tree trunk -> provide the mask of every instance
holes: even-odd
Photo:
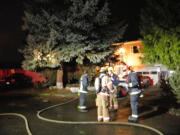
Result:
[[[57,76],[56,85],[57,89],[62,89],[63,87],[63,70],[62,69],[58,69],[57,72]]]

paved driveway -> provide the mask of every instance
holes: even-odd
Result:
[[[62,100],[58,99],[52,101],[39,98],[35,96],[16,94],[18,95],[6,95],[0,96],[0,107],[1,105],[0,113],[18,113],[22,114],[27,118],[29,125],[30,130],[33,135],[101,135],[99,134],[107,135],[111,134],[116,135],[156,135],[158,134],[147,129],[138,127],[122,125],[113,125],[85,124],[62,124],[41,120],[36,116],[38,111],[42,109],[62,102]],[[157,129],[161,131],[166,135],[179,135],[180,133],[179,126],[180,128],[180,118],[178,117],[172,116],[167,113],[167,109],[165,105],[169,102],[165,99],[161,99],[161,91],[155,88],[151,88],[146,90],[144,96],[140,101],[140,119],[139,123],[150,126]],[[89,113],[81,113],[76,110],[76,107],[78,103],[78,100],[61,106],[57,106],[50,109],[44,111],[41,116],[51,120],[66,121],[87,121],[91,122],[96,121],[96,109],[94,100],[96,95],[92,95],[88,97],[87,103],[89,108]],[[19,117],[13,116],[0,116],[0,135],[26,135],[27,133],[25,125],[23,119]],[[129,105],[129,101],[128,97],[118,101],[120,106],[118,112],[110,112],[112,121],[117,122],[127,122],[127,118],[131,111]]]

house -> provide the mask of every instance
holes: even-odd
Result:
[[[128,66],[133,66],[135,70],[137,70],[146,66],[147,65],[142,64],[141,57],[142,59],[143,55],[140,51],[142,48],[143,50],[142,41],[140,40],[136,40],[138,41],[131,41],[120,43],[115,43],[111,45],[113,46],[117,46],[117,48],[114,54],[115,55],[119,57],[117,59],[121,62],[125,63]]]
[[[160,65],[147,65],[143,64],[141,59],[143,58],[143,53],[142,55],[141,51],[143,48],[142,41],[140,40],[136,40],[138,41],[132,41],[117,43],[112,44],[112,46],[116,46],[117,48],[114,53],[114,57],[116,57],[117,61],[113,66],[115,71],[120,77],[121,79],[121,76],[125,76],[123,75],[128,73],[123,72],[126,70],[124,70],[125,66],[128,67],[132,66],[135,71],[139,73],[143,76],[149,76],[153,81],[155,86],[159,81],[160,78],[163,72],[163,74],[169,71],[168,70],[166,67],[159,64]]]

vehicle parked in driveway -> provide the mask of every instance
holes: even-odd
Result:
[[[28,76],[28,77],[32,78],[32,81],[33,85],[35,88],[39,88],[43,87],[47,85],[46,82],[46,78],[40,73],[33,72],[26,70],[25,69],[24,75]]]
[[[32,78],[29,77],[24,75],[25,74],[18,73],[17,73],[10,75],[10,76],[5,78],[6,83],[6,87],[7,86],[10,88],[23,88],[32,86]]]
[[[120,97],[127,96],[127,92],[128,86],[126,81],[125,80],[127,79],[122,80],[124,81],[121,80],[119,84],[118,91],[118,97]],[[153,81],[149,76],[145,76],[139,75],[141,86],[142,88],[146,88],[153,85]]]
[[[153,80],[148,76],[140,76],[141,87],[144,88],[148,87],[153,85]]]
[[[161,76],[164,75],[169,74],[169,71],[167,67],[161,65],[158,65],[154,66],[147,66],[143,68],[138,70],[137,73],[143,76],[151,77],[149,78],[153,80],[152,81],[151,80],[150,85],[157,85],[161,80]]]
[[[20,87],[21,85],[21,87],[25,86],[23,87],[31,86],[31,85],[35,87],[35,88],[39,88],[43,87],[47,85],[46,82],[46,77],[45,77],[40,73],[30,71],[21,69],[0,69],[0,87],[6,88],[7,87]]]
[[[0,81],[0,89],[9,88],[13,85],[15,81],[14,80],[14,79],[1,78]]]
[[[153,80],[148,76],[142,76],[142,75],[138,73],[141,84],[141,87],[144,88],[150,86],[154,85],[153,84]],[[124,80],[121,80],[119,85],[123,87],[127,87],[126,84],[127,86],[127,81],[126,83],[127,79],[127,75],[126,78],[124,76]]]

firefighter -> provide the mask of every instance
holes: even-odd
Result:
[[[109,79],[107,75],[107,72],[105,68],[103,66],[100,70],[100,74],[99,79],[100,77],[100,83],[99,85],[101,86],[99,91],[97,93],[96,103],[97,109],[97,118],[100,123],[100,121],[109,122],[110,120],[108,106],[109,102],[108,97],[109,99],[109,91],[107,87],[107,86]],[[96,85],[98,85],[97,83]]]
[[[86,100],[86,95],[88,92],[87,88],[88,86],[88,72],[86,71],[83,72],[85,73],[81,76],[80,81],[80,90],[79,88],[80,97],[78,109],[80,112],[87,112],[88,111],[86,105],[85,106]]]
[[[130,91],[128,91],[130,95],[130,103],[131,107],[132,115],[128,117],[128,121],[131,122],[138,122],[138,107],[140,94],[141,92],[140,87],[140,83],[139,78],[136,72],[134,72],[132,67],[129,67],[128,71],[129,71],[127,80],[128,82],[128,90]]]
[[[118,107],[117,92],[117,87],[119,83],[118,77],[115,73],[114,75],[113,68],[111,67],[108,68],[108,73],[110,78],[109,85],[108,86],[110,87],[108,87],[110,91],[110,105],[109,109],[111,110],[115,109],[113,110],[117,111]]]

